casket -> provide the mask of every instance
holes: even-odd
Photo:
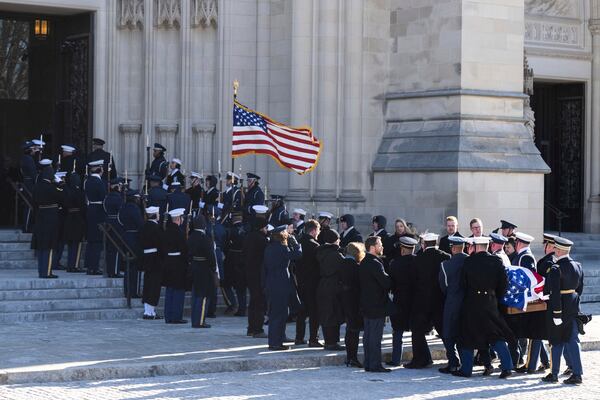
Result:
[[[506,314],[511,314],[509,315],[534,312],[543,311],[547,310],[547,303],[541,300],[535,300],[537,301],[529,302],[527,305],[526,311],[518,308],[512,307],[507,307],[506,310]]]

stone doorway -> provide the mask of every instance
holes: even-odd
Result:
[[[584,163],[585,89],[584,83],[563,83],[535,82],[534,87],[534,94],[531,98],[531,106],[535,113],[535,142],[540,151],[543,158],[553,171],[545,176],[545,196],[544,228],[548,230],[557,230],[559,223],[557,215],[551,210],[556,208],[569,215],[562,220],[562,231],[579,232],[583,230],[584,172]]]
[[[92,130],[93,50],[93,13],[74,10],[62,10],[45,8],[38,14],[34,8],[29,7],[20,12],[17,6],[0,5],[0,96],[0,158],[2,170],[0,198],[2,209],[8,211],[0,214],[0,225],[11,225],[14,221],[14,197],[5,181],[6,174],[15,180],[19,174],[19,160],[22,153],[21,145],[24,140],[42,136],[45,142],[44,157],[51,158],[57,157],[59,146],[64,143],[74,144],[86,154]]]

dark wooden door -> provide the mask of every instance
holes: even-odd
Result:
[[[545,207],[544,220],[545,229],[558,230],[558,218],[551,208],[556,207],[568,215],[562,222],[562,230],[574,232],[581,231],[583,227],[583,204],[584,166],[583,162],[584,134],[585,87],[583,83],[556,84],[552,83],[535,83],[534,88],[534,94],[531,99],[531,104],[534,111],[536,120],[535,131],[535,142],[552,172],[545,176],[545,202],[550,204]]]

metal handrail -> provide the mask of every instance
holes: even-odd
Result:
[[[115,228],[110,223],[101,223],[97,225],[103,234],[103,245],[105,257],[107,257],[106,245],[108,239],[112,244],[116,250],[126,262],[126,278],[124,283],[127,295],[127,304],[128,308],[131,308],[131,291],[129,286],[130,276],[130,263],[137,259],[137,255],[125,241]],[[106,259],[105,260],[105,265],[109,265]]]
[[[20,182],[16,182],[7,176],[6,180],[11,186],[15,192],[15,215],[14,219],[15,223],[15,227],[18,227],[19,217],[19,197],[27,206],[27,207],[33,211],[36,208],[31,204],[33,203],[32,199],[32,195],[26,187]]]
[[[569,217],[569,215],[552,204],[545,200],[544,201],[544,206],[555,215],[558,220],[558,232],[559,236],[561,235],[562,231],[562,220]]]

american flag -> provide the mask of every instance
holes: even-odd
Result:
[[[528,268],[516,266],[507,266],[506,270],[508,277],[508,290],[500,302],[506,306],[518,308],[522,310],[526,310],[528,302],[543,298],[544,278],[536,272],[529,270]]]
[[[318,162],[322,143],[312,135],[312,131],[309,127],[296,128],[288,127],[250,109],[235,100],[233,111],[233,123],[232,156],[236,157],[248,154],[265,154],[270,156],[278,162],[283,168],[290,169],[299,174],[303,174],[315,168]]]

